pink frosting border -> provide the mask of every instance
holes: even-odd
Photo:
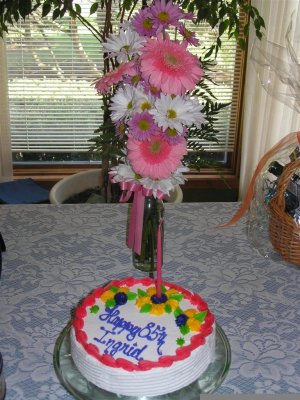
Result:
[[[192,351],[204,343],[206,338],[213,330],[214,317],[209,310],[207,305],[200,296],[185,289],[175,284],[164,281],[164,285],[175,289],[186,296],[186,299],[190,301],[199,311],[207,310],[207,314],[205,319],[205,323],[200,332],[191,338],[191,342],[188,346],[179,347],[176,351],[176,355],[170,356],[161,356],[158,361],[141,361],[137,364],[122,358],[115,359],[109,355],[104,355],[100,354],[99,349],[93,344],[87,343],[87,334],[83,331],[84,323],[84,318],[87,313],[86,308],[92,306],[97,298],[99,298],[103,292],[107,290],[112,286],[126,286],[130,287],[137,284],[141,284],[145,286],[155,285],[155,280],[147,277],[139,279],[130,277],[120,280],[114,280],[104,287],[95,289],[92,293],[83,300],[82,304],[77,307],[75,311],[75,317],[73,321],[73,326],[77,340],[90,355],[102,363],[113,368],[121,368],[127,371],[144,371],[159,367],[168,367],[177,361],[183,360],[190,356]]]

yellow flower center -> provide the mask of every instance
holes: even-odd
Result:
[[[146,18],[143,22],[143,26],[144,28],[149,30],[153,27],[153,23],[150,18]]]
[[[132,109],[133,105],[131,100],[127,105],[127,109],[130,110],[128,109]]]
[[[160,152],[161,148],[161,143],[158,141],[153,141],[150,146],[151,146],[151,152],[154,154],[158,154]]]
[[[177,115],[176,111],[172,109],[168,109],[167,112],[167,118],[172,119],[176,118],[177,116]]]
[[[130,48],[130,46],[129,45],[125,45],[121,48],[124,49],[128,54],[128,52]]]
[[[136,75],[131,78],[131,83],[133,84],[137,84],[141,79],[142,78],[138,75]]]
[[[193,32],[185,28],[184,31],[184,33],[187,38],[191,38],[193,33]]]
[[[142,111],[149,110],[151,109],[151,105],[150,103],[146,101],[147,102],[143,102],[141,105],[141,109]]]
[[[158,89],[154,86],[150,86],[150,91],[154,94],[156,94],[158,91]]]
[[[176,129],[172,128],[174,129],[168,128],[167,130],[167,134],[171,137],[176,137],[177,135],[177,133]]]
[[[158,14],[158,18],[162,21],[165,22],[169,21],[169,14],[167,12],[163,11]]]
[[[140,129],[140,130],[145,131],[147,131],[149,129],[150,125],[148,121],[146,120],[140,120],[138,124],[138,125]]]
[[[172,66],[176,66],[178,63],[178,58],[172,54],[167,54],[165,57],[165,59],[166,63]]]

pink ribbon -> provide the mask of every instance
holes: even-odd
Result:
[[[154,192],[153,189],[146,189],[140,184],[135,181],[131,181],[127,182],[121,181],[123,182],[119,182],[122,192],[119,202],[127,202],[130,198],[133,193],[134,195],[133,204],[131,212],[128,235],[127,242],[127,246],[140,256],[141,253],[142,234],[143,228],[144,204],[145,200],[145,196],[152,196]],[[164,193],[158,190],[155,196],[161,201],[164,197]],[[114,174],[111,174],[110,177],[112,182],[114,183]]]
[[[163,219],[161,219],[159,223],[157,235],[157,266],[156,285],[156,294],[158,298],[160,298],[162,293],[162,229]]]

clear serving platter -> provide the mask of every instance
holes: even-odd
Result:
[[[65,388],[70,393],[77,399],[82,400],[115,400],[119,399],[126,400],[184,400],[199,400],[199,395],[205,393],[212,393],[219,387],[227,375],[231,361],[231,349],[227,338],[221,327],[217,324],[216,337],[216,355],[215,359],[197,381],[175,392],[158,396],[125,396],[106,391],[97,387],[86,380],[78,370],[73,362],[70,350],[70,331],[71,325],[69,322],[58,338],[54,350],[54,365],[56,373],[60,381]]]

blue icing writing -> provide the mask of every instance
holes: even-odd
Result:
[[[120,311],[118,310],[118,306],[111,308],[106,308],[104,313],[99,315],[99,320],[113,326],[111,331],[106,330],[112,335],[119,334],[125,331],[127,333],[126,336],[127,341],[130,342],[134,341],[137,337],[142,338],[148,341],[153,342],[157,341],[157,354],[162,356],[162,347],[165,343],[167,335],[165,326],[161,326],[152,322],[148,323],[146,326],[142,327],[137,326],[121,317],[120,316]],[[100,329],[104,329],[102,326]]]
[[[108,354],[112,356],[116,356],[116,353],[120,352],[137,361],[144,360],[141,356],[142,352],[149,346],[145,345],[141,348],[137,348],[137,343],[130,344],[121,342],[122,341],[117,341],[111,338],[105,339],[108,334],[115,335],[116,333],[112,331],[107,330],[103,327],[100,327],[100,330],[104,331],[103,336],[99,338],[95,337],[94,340],[99,343],[105,345],[104,354]]]

